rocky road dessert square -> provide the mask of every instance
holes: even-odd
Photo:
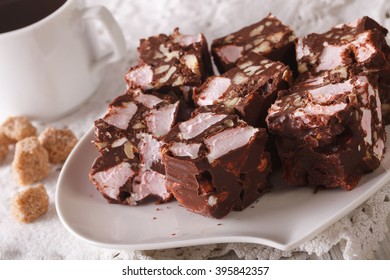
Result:
[[[337,26],[322,34],[313,33],[298,39],[296,50],[298,63],[298,69],[303,77],[311,76],[315,76],[327,71],[336,79],[348,79],[363,72],[367,74],[374,73],[377,77],[380,97],[382,109],[385,123],[390,123],[390,117],[390,48],[386,42],[387,30],[372,19],[368,17],[364,17],[351,23],[343,24]]]
[[[175,91],[179,96],[184,95],[185,101],[189,101],[193,87],[201,85],[207,77],[213,74],[211,60],[206,39],[203,34],[189,35],[181,34],[177,27],[171,35],[162,34],[141,40],[139,48],[139,64],[129,69],[126,78],[129,88],[141,88],[145,90],[155,89],[164,92]]]
[[[281,21],[271,14],[270,14],[259,22],[243,28],[226,36],[216,39],[212,42],[211,51],[215,63],[220,73],[223,73],[234,67],[239,59],[251,52],[263,55],[269,59],[282,62],[287,65],[293,70],[296,70],[295,50],[295,46],[296,37],[291,28],[283,24]]]
[[[376,79],[366,75],[359,75],[344,81],[333,83],[328,81],[325,74],[295,85],[291,90],[282,92],[276,102],[271,106],[267,120],[270,132],[275,135],[277,148],[282,162],[282,175],[286,182],[292,185],[305,185],[310,184],[324,186],[328,188],[340,187],[349,190],[355,187],[363,174],[372,171],[378,167],[385,151],[384,145],[386,138],[381,114],[379,93]]]
[[[193,117],[187,121],[179,123],[165,136],[164,140],[167,144],[163,145],[163,157],[166,169],[167,186],[179,203],[189,210],[203,215],[218,218],[224,217],[232,210],[242,210],[255,201],[266,189],[269,185],[267,179],[271,169],[270,155],[264,151],[264,146],[267,140],[267,134],[265,129],[250,126],[233,114],[227,113],[225,109],[217,106],[212,107],[203,107],[194,112]]]
[[[292,81],[292,73],[289,68],[280,62],[275,62],[255,53],[249,53],[248,55],[238,60],[235,67],[226,72],[220,76],[215,76],[209,77],[201,87],[194,90],[193,100],[197,106],[204,106],[216,104],[223,104],[225,107],[234,109],[234,112],[250,125],[257,126],[266,127],[265,120],[268,110],[271,105],[276,99],[278,91],[289,87]]]
[[[145,94],[141,89],[131,90],[115,99],[109,106],[107,114],[102,118],[95,121],[95,145],[102,155],[95,160],[89,177],[96,187],[109,202],[134,205],[147,198],[153,199],[158,202],[168,201],[171,196],[165,188],[165,173],[160,150],[162,144],[161,139],[171,128],[175,124],[179,105],[178,101],[169,95]]]

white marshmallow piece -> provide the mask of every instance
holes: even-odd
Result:
[[[126,79],[130,81],[144,89],[149,89],[152,87],[151,85],[153,78],[153,72],[151,66],[147,65],[143,65],[143,66],[138,67],[130,71],[126,74]]]
[[[166,106],[162,107],[158,109],[152,109],[146,117],[146,123],[149,130],[151,132],[157,137],[161,137],[168,133],[174,123],[176,113],[179,105],[179,101],[174,104],[170,104]]]
[[[146,107],[150,109],[154,108],[157,105],[162,102],[163,102],[163,100],[151,94],[144,94],[140,91],[138,91],[138,92],[133,99],[140,103],[141,103]]]
[[[153,163],[161,161],[161,154],[160,152],[161,142],[156,139],[151,135],[146,133],[141,133],[138,135],[142,138],[141,139],[138,145],[138,148],[140,152],[143,156],[144,166],[143,164],[142,170],[149,170],[151,167]]]
[[[317,72],[324,70],[332,70],[343,64],[343,54],[347,48],[348,46],[349,45],[336,46],[330,45],[326,42],[325,41],[323,51],[321,54],[320,59],[319,57],[320,62],[316,69]]]
[[[342,83],[332,84],[330,84],[314,89],[308,91],[308,92],[313,102],[323,104],[338,98],[338,97],[346,94],[346,92],[352,92],[353,88],[354,88],[350,80],[348,80]]]
[[[230,129],[225,130],[212,136],[208,138],[204,141],[209,150],[209,154],[207,156],[209,162],[212,163],[216,159],[248,144],[250,140],[255,134],[259,130],[250,126],[245,127],[238,127]]]
[[[185,47],[195,43],[201,42],[202,36],[200,33],[199,34],[191,35],[186,35],[182,34],[178,36],[175,37],[174,42],[175,43],[179,43],[180,46]]]
[[[130,103],[125,103],[118,107],[110,106],[108,112],[103,118],[108,124],[112,125],[121,129],[127,129],[128,125],[130,121],[133,117],[136,112],[137,112],[138,108],[133,102],[128,102]]]
[[[229,63],[233,63],[237,61],[238,59],[242,57],[243,47],[241,46],[230,45],[226,45],[226,46],[221,47],[217,52],[222,58],[225,62]]]
[[[186,140],[191,139],[197,136],[209,128],[213,125],[219,122],[227,116],[225,115],[216,114],[211,112],[207,112],[205,113],[201,113],[192,118],[187,121],[180,124],[179,123],[179,127],[181,132],[181,137]]]
[[[176,142],[172,144],[169,149],[175,156],[183,157],[187,156],[191,158],[191,159],[195,159],[198,157],[199,151],[201,144],[199,143],[189,143],[189,144],[178,142]]]
[[[198,105],[201,106],[211,105],[215,102],[219,100],[231,85],[231,80],[228,78],[215,76],[215,77],[208,79],[208,83],[206,88],[200,92],[197,102]]]
[[[165,184],[165,176],[157,172],[150,170],[146,171],[142,172],[138,176],[134,178],[133,183],[133,191],[130,200],[131,204],[136,204],[136,202],[141,200],[151,195],[155,195],[165,200],[171,196],[166,189]]]
[[[106,195],[113,199],[117,199],[120,191],[120,187],[122,187],[128,180],[128,179],[134,175],[134,173],[131,168],[130,164],[126,162],[123,162],[119,164],[104,171],[98,172],[92,176],[92,180],[98,185],[100,190],[103,190]]]

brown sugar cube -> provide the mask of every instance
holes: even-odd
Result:
[[[3,160],[6,156],[8,153],[8,145],[6,145],[0,144],[0,160]]]
[[[14,117],[10,117],[6,119],[2,126],[2,130],[5,135],[14,143],[23,139],[27,137],[34,136],[36,136],[37,131],[36,130],[36,129],[26,117],[20,116],[16,116]]]
[[[50,169],[48,153],[41,145],[36,137],[29,137],[17,142],[15,149],[15,156],[12,165],[13,170],[15,178],[19,184],[23,185],[27,185],[33,183],[46,177],[49,173],[49,167]]]
[[[6,156],[8,152],[8,147],[9,141],[5,134],[0,130],[0,160],[4,159]]]
[[[65,161],[71,151],[77,143],[77,139],[73,132],[69,129],[61,129],[63,130],[48,127],[39,135],[38,139],[42,146],[48,151],[49,159],[50,163],[60,163]]]
[[[4,129],[2,125],[0,125],[0,143],[9,145],[14,143],[14,141],[9,138],[4,131]]]
[[[22,191],[15,195],[12,202],[11,210],[16,219],[24,223],[28,223],[32,222],[47,212],[49,204],[49,199],[45,187],[41,184],[31,187],[30,187]]]

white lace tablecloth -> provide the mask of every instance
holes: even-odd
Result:
[[[390,211],[390,182],[362,205],[324,231],[312,240],[305,243],[294,250],[286,252],[260,245],[231,243],[152,251],[127,251],[96,248],[71,235],[62,225],[57,216],[54,203],[55,187],[61,166],[54,166],[50,176],[43,181],[48,191],[50,199],[49,211],[42,218],[31,224],[21,224],[15,221],[10,214],[11,198],[19,188],[12,178],[10,165],[13,155],[13,150],[0,165],[0,259],[172,259],[241,258],[245,259],[314,258],[322,258],[334,246],[338,247],[345,259],[364,259],[373,257],[373,250],[377,249],[379,242],[383,240],[388,230],[386,220]],[[241,0],[217,1],[186,1],[174,0],[170,1],[154,0],[145,1],[139,0],[126,1],[122,0],[105,1],[101,0],[86,0],[88,5],[102,4],[111,10],[122,28],[126,38],[128,50],[127,59],[122,63],[108,67],[105,77],[100,87],[90,100],[71,115],[51,123],[35,123],[40,130],[49,125],[59,128],[70,127],[79,138],[90,128],[94,120],[104,112],[107,103],[116,96],[123,92],[125,88],[123,76],[127,68],[137,60],[136,50],[138,39],[159,33],[170,33],[176,25],[185,33],[203,32],[209,40],[226,34],[244,26],[259,20],[271,12],[287,24],[291,25],[298,35],[324,31],[336,24],[352,20],[365,15],[372,17],[385,26],[390,29],[390,1],[382,0],[361,1],[343,0],[298,1],[268,0],[249,1]]]

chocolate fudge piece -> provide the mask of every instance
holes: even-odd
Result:
[[[145,90],[154,89],[163,92],[175,91],[179,96],[183,95],[188,102],[193,86],[200,86],[208,76],[213,75],[212,66],[206,39],[203,34],[189,35],[181,35],[177,27],[171,35],[162,34],[141,40],[138,50],[140,55],[140,61],[138,65],[129,69],[126,78],[129,88],[141,88]]]
[[[334,71],[340,69],[353,70],[357,67],[359,71],[374,69],[379,69],[388,63],[389,54],[389,47],[386,42],[387,30],[372,19],[367,16],[355,21],[355,22],[339,25],[322,34],[313,33],[298,39],[296,50],[298,65],[298,69],[300,73],[310,72],[311,73],[319,73],[322,71]],[[351,69],[347,66],[354,66]]]
[[[262,55],[272,60],[280,61],[287,65],[289,65],[292,70],[296,70],[295,50],[295,46],[296,37],[291,29],[271,14],[270,14],[259,22],[243,28],[226,36],[214,40],[211,46],[211,52],[215,63],[220,73],[223,73],[234,67],[237,61],[242,57],[246,55],[250,52],[254,52]]]
[[[314,76],[327,71],[337,78],[348,79],[363,72],[370,74],[374,73],[378,75],[378,83],[385,123],[389,123],[390,119],[390,81],[388,77],[390,73],[390,48],[386,42],[387,29],[381,26],[375,21],[367,16],[355,21],[355,22],[339,25],[322,34],[313,33],[299,39],[296,48],[299,72],[306,77],[310,75]]]
[[[168,95],[146,94],[138,88],[120,96],[111,103],[105,116],[95,122],[95,145],[102,155],[95,160],[90,173],[90,179],[96,187],[109,202],[122,204],[135,205],[147,198],[156,198],[158,203],[170,200],[171,194],[165,189],[165,172],[160,151],[161,140],[176,122],[176,118],[179,104],[177,100]]]
[[[198,108],[194,113],[192,118],[187,121],[177,124],[164,138],[165,144],[162,149],[166,172],[167,187],[182,206],[189,210],[202,215],[217,218],[221,218],[225,216],[232,210],[240,211],[248,206],[258,198],[268,187],[267,178],[271,170],[271,164],[269,154],[263,150],[267,139],[267,134],[265,129],[250,126],[233,114],[229,114],[223,107],[215,106]]]
[[[217,104],[223,104],[229,108],[234,108],[234,111],[245,121],[251,125],[256,126],[266,127],[265,120],[268,110],[271,105],[276,99],[278,90],[287,89],[291,83],[292,79],[292,74],[289,67],[279,62],[275,62],[255,53],[251,53],[237,61],[237,66],[231,69],[220,76],[215,76],[209,77],[201,87],[194,90],[193,98],[196,105],[203,106]]]
[[[339,187],[349,190],[354,188],[363,174],[372,171],[378,167],[385,151],[384,145],[386,138],[381,114],[377,80],[369,75],[359,75],[337,83],[333,83],[327,80],[326,75],[321,75],[296,85],[291,90],[281,92],[276,102],[271,106],[267,120],[269,131],[275,135],[277,148],[282,162],[282,176],[289,185],[304,185],[308,184],[319,185],[329,188]]]

